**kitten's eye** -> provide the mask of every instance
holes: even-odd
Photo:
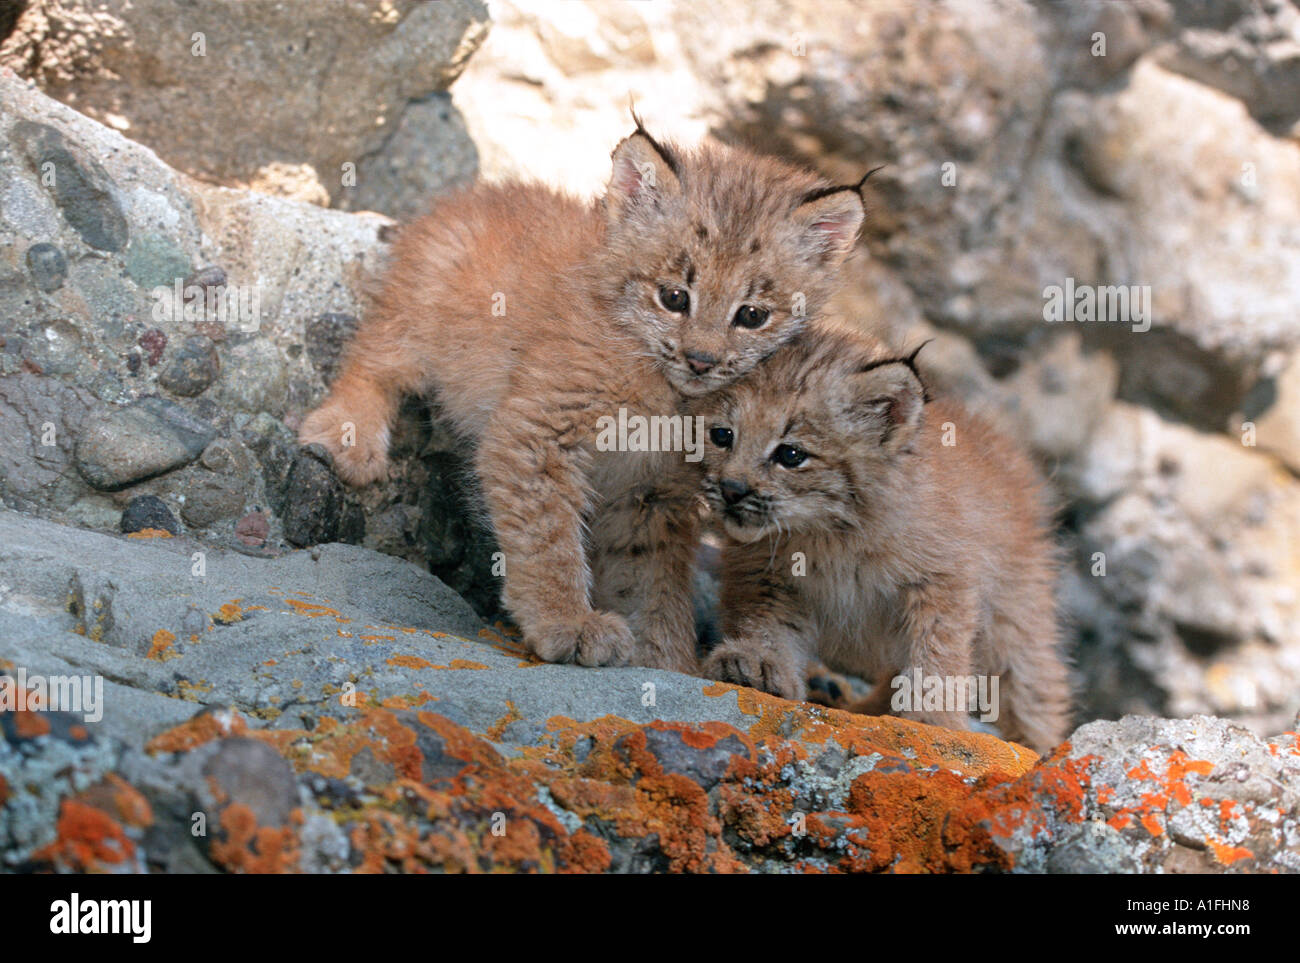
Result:
[[[720,448],[728,449],[732,446],[734,439],[734,434],[731,428],[724,427],[713,427],[710,431],[709,436],[713,444]]]
[[[734,319],[734,324],[742,328],[753,329],[761,327],[767,320],[770,314],[768,310],[751,305],[744,305],[738,309]]]
[[[680,287],[670,286],[664,286],[659,289],[659,299],[664,308],[675,313],[682,313],[688,310],[690,303],[690,297],[688,292]]]
[[[795,446],[787,444],[781,444],[773,451],[772,459],[785,468],[796,468],[805,462],[809,456],[807,452]]]

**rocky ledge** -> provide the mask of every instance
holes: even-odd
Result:
[[[486,624],[444,584],[411,563],[355,546],[334,544],[257,558],[151,528],[125,537],[96,534],[8,511],[0,514],[0,669],[30,685],[80,677],[90,698],[74,714],[52,704],[0,713],[0,866],[7,870],[307,872],[460,871],[621,872],[1300,871],[1300,742],[1293,731],[1267,741],[1221,720],[1131,718],[1085,725],[1047,759],[984,733],[955,733],[902,720],[856,716],[674,673],[638,668],[593,669],[537,663],[504,626]]]

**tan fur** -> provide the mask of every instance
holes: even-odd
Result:
[[[389,423],[403,394],[434,392],[452,426],[476,448],[475,465],[493,528],[505,558],[504,601],[533,651],[546,660],[601,664],[627,662],[689,671],[696,668],[689,586],[700,515],[698,468],[676,453],[599,452],[594,445],[598,419],[619,414],[674,415],[687,399],[729,384],[798,331],[830,294],[836,269],[852,245],[862,217],[861,200],[852,190],[807,197],[829,185],[814,174],[708,142],[692,152],[660,144],[640,129],[618,146],[606,198],[588,204],[541,186],[517,183],[475,186],[447,199],[400,233],[382,292],[357,335],[327,400],[304,421],[299,440],[325,446],[344,480],[362,485],[386,473]],[[743,303],[771,311],[767,323],[754,331],[731,324]],[[662,305],[661,287],[679,286],[690,295],[690,310],[673,312]],[[692,371],[687,353],[713,358],[708,371]],[[345,445],[347,423],[355,425],[355,445]]]
[[[1059,653],[1054,598],[1057,564],[1050,536],[1052,514],[1045,487],[1030,461],[1007,439],[951,401],[924,402],[924,388],[907,361],[869,366],[892,356],[881,346],[851,333],[811,328],[735,387],[701,402],[712,424],[734,432],[731,448],[708,446],[706,493],[728,536],[722,563],[723,642],[704,665],[709,677],[751,685],[792,699],[805,697],[805,670],[810,659],[875,681],[876,689],[851,710],[879,715],[890,709],[890,678],[916,668],[935,676],[999,675],[1001,730],[1041,751],[1062,740],[1069,721],[1068,673]],[[969,727],[965,713],[899,713],[956,729]],[[803,465],[789,469],[772,460],[782,442],[810,453]],[[722,480],[752,490],[729,506],[722,497]],[[807,574],[797,575],[795,553],[802,553]],[[947,425],[956,444],[943,445]]]

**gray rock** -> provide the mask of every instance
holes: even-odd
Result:
[[[247,807],[261,827],[276,827],[288,824],[291,811],[298,805],[298,789],[296,777],[285,759],[266,743],[246,738],[233,737],[220,740],[202,766],[202,793],[208,800],[214,816],[229,805],[238,804]]]
[[[192,462],[215,437],[215,428],[190,414],[174,403],[160,398],[145,398],[135,404],[101,413],[84,426],[77,441],[76,465],[81,475],[93,487],[102,490],[114,490]]]

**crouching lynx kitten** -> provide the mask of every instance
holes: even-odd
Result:
[[[811,659],[873,680],[874,691],[849,709],[867,714],[887,713],[895,693],[889,681],[902,674],[960,680],[975,674],[999,679],[1001,731],[1042,751],[1063,739],[1070,714],[1067,669],[1059,653],[1054,598],[1056,564],[1050,534],[1052,513],[1044,486],[1028,459],[1005,438],[954,403],[930,400],[910,357],[896,358],[863,337],[821,326],[808,329],[735,387],[701,402],[710,430],[705,492],[728,537],[722,560],[723,641],[704,665],[709,677],[756,687],[789,698],[805,697],[805,669]],[[966,712],[909,705],[899,714],[952,728],[968,728]]]
[[[685,400],[730,384],[796,333],[830,296],[838,267],[853,246],[864,212],[858,186],[838,187],[807,171],[708,141],[692,151],[656,141],[640,124],[614,151],[612,175],[603,200],[585,203],[533,183],[479,184],[447,199],[399,233],[387,278],[325,402],[304,421],[299,440],[325,446],[344,480],[363,485],[386,473],[389,423],[403,394],[435,392],[452,427],[475,447],[475,469],[505,564],[503,599],[533,653],[547,660],[696,670],[690,577],[703,506],[696,466],[678,452],[601,451],[597,444],[599,419],[684,415]]]

